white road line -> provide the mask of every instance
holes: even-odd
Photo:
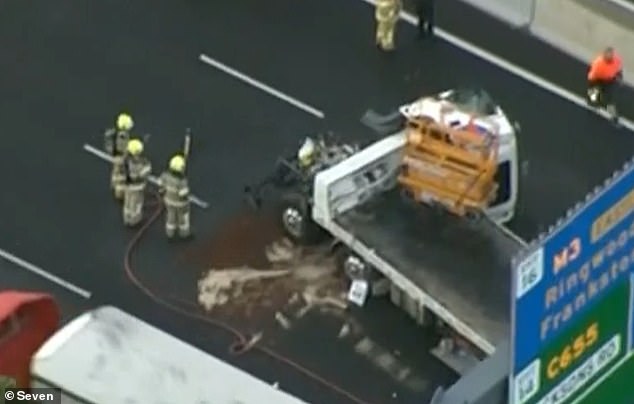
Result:
[[[86,299],[91,299],[92,293],[60,278],[28,262],[0,248],[0,257],[16,265],[50,281],[82,297]]]
[[[200,54],[199,59],[202,62],[232,76],[233,77],[246,83],[296,107],[318,118],[323,119],[325,118],[325,114],[321,111],[313,107],[279,91],[228,66],[204,54]]]
[[[626,11],[632,13],[634,13],[634,4],[627,0],[607,0],[607,2],[612,3],[622,8]]]
[[[84,144],[83,149],[89,153],[107,162],[112,162],[113,160],[112,156],[88,144]],[[191,195],[190,198],[191,203],[203,209],[209,208],[209,204],[194,195]],[[148,178],[150,182],[155,185],[158,185],[158,178],[152,175]]]
[[[460,38],[442,29],[436,29],[437,36],[457,47],[466,51],[539,87],[571,102],[582,108],[590,110],[600,115],[605,118],[609,117],[606,111],[588,107],[586,103],[585,98],[569,91],[553,83],[494,54]],[[406,12],[401,12],[400,18],[404,21],[412,25],[416,25],[418,20],[414,15]],[[621,125],[634,132],[634,122],[625,118],[621,118]],[[361,0],[372,5],[376,5],[376,0]]]

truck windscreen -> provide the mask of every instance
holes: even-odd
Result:
[[[496,114],[496,105],[488,94],[484,90],[472,89],[457,89],[447,99],[459,107],[462,111],[481,116],[488,116]]]
[[[498,189],[496,197],[494,201],[490,206],[496,206],[506,202],[510,199],[511,195],[511,168],[510,161],[507,160],[499,164],[495,177],[495,180],[498,185]]]

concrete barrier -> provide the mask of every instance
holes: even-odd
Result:
[[[630,86],[634,86],[634,30],[634,14],[626,9],[614,9],[620,7],[606,0],[535,0],[534,18],[530,26],[531,33],[544,41],[549,43],[576,58],[588,63],[606,46],[614,46],[623,59],[625,80]],[[631,20],[630,29],[626,28]]]
[[[524,27],[531,23],[534,3],[535,0],[461,0],[464,2],[489,14],[498,19],[506,22],[515,27]]]

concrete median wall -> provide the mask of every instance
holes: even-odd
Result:
[[[532,18],[534,2],[536,0],[462,0],[462,1],[491,15],[501,20],[509,23],[509,25],[516,27],[523,27],[529,24]]]
[[[624,65],[625,81],[634,88],[634,36],[634,4],[623,0],[462,0],[463,2],[479,9],[517,28],[527,28],[534,36],[585,63],[589,63],[606,45],[615,47],[623,59]]]
[[[634,12],[625,9],[606,0],[535,0],[534,16],[529,30],[537,37],[555,46],[565,52],[585,62],[589,62],[595,56],[606,46],[614,46],[623,59],[625,78],[629,85],[634,85]]]

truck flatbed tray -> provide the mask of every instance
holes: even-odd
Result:
[[[510,317],[510,298],[511,258],[521,247],[520,242],[488,218],[484,218],[475,223],[470,223],[463,219],[405,199],[398,191],[393,190],[339,216],[335,221],[338,225],[417,286],[475,332],[494,346],[508,337]]]

